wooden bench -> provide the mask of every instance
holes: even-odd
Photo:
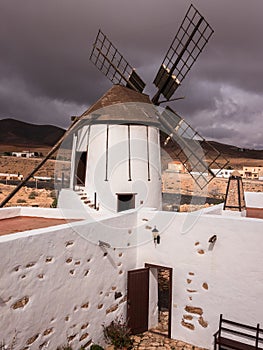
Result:
[[[214,335],[214,350],[221,349],[249,350],[263,349],[263,338],[259,336],[263,333],[263,331],[258,323],[256,327],[239,323],[224,319],[222,313],[220,316],[219,327],[218,331]]]

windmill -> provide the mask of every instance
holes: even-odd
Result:
[[[156,107],[165,102],[168,103],[177,99],[172,99],[177,89],[182,83],[188,73],[208,42],[214,31],[205,19],[195,7],[191,4],[182,22],[176,35],[169,48],[153,81],[157,91],[151,100]],[[161,119],[162,123],[170,133],[164,142],[165,147],[172,141],[178,145],[173,153],[181,162],[202,190],[212,179],[217,174],[210,169],[222,169],[228,163],[216,149],[200,135],[182,118],[168,106],[161,114]],[[146,85],[143,80],[103,32],[99,29],[91,54],[90,59],[101,72],[114,84],[121,84],[142,94]],[[200,146],[201,144],[202,150],[200,155]]]
[[[159,105],[164,102],[169,103],[177,89],[181,84],[202,51],[208,42],[213,32],[212,28],[196,8],[191,4],[175,37],[168,50],[153,82],[157,91],[149,103],[158,111]],[[172,144],[177,144],[173,149],[173,156],[177,157],[194,179],[200,188],[204,188],[216,174],[210,169],[214,168],[221,169],[228,163],[222,159],[221,154],[210,144],[201,137],[189,124],[168,106],[166,108],[159,110],[159,120],[168,132],[168,136],[162,141],[164,146],[168,147]],[[139,75],[102,31],[99,29],[91,54],[90,59],[101,72],[116,86],[122,86],[127,88],[137,94],[137,99],[139,95],[144,96],[143,92],[146,85]],[[4,200],[0,205],[2,208],[15,194],[43,165],[59,148],[63,142],[86,117],[95,108],[91,108],[79,117],[75,119],[73,123],[63,136],[39,164]],[[129,181],[131,180],[130,155],[129,156]],[[107,125],[105,133],[108,141],[109,126]],[[130,143],[130,126],[128,126],[129,140]],[[147,128],[147,140],[148,138],[148,126]],[[149,180],[149,170],[148,172],[148,182]],[[207,174],[211,175],[209,178]]]

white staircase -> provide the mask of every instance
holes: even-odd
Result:
[[[90,208],[98,211],[99,209],[98,205],[95,209],[95,204],[88,196],[84,188],[80,188],[76,191],[75,191],[78,195],[84,206],[88,206]]]

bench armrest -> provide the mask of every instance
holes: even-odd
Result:
[[[218,336],[219,332],[219,330],[217,330],[216,334],[215,332],[213,336],[215,337]]]

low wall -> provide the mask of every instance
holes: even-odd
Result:
[[[256,218],[258,218],[263,219],[263,208],[246,208],[246,211],[247,217]]]
[[[0,211],[0,220],[3,219],[11,218],[13,217],[20,216],[21,214],[21,207],[9,207],[5,208],[2,208]]]
[[[27,207],[21,207],[17,206],[19,207],[11,207],[1,208],[0,211],[0,220],[19,216],[34,216],[50,218],[55,218],[59,219],[72,218],[70,219],[77,218],[81,218],[85,217],[80,215],[79,211],[76,211],[72,210],[67,212],[62,210],[58,208],[49,208]]]

